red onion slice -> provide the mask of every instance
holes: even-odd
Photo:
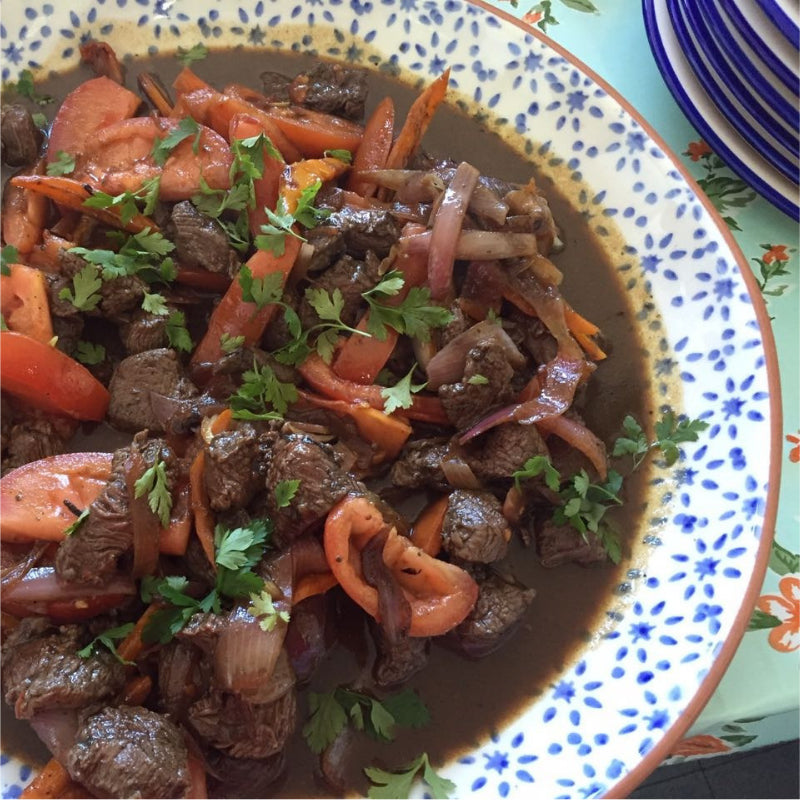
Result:
[[[536,235],[527,233],[510,233],[499,231],[462,230],[457,238],[455,256],[456,260],[474,260],[478,261],[497,260],[535,255],[538,251]],[[406,252],[413,254],[430,252],[432,232],[424,232],[407,237],[405,243]]]
[[[469,465],[463,457],[454,454],[448,456],[442,460],[440,466],[448,482],[453,488],[477,490],[484,488]]]
[[[584,454],[597,470],[601,480],[605,481],[608,469],[606,450],[602,441],[587,427],[576,420],[561,416],[544,419],[535,424],[543,434],[554,434]]]
[[[138,592],[135,583],[126,576],[116,576],[102,586],[88,585],[61,581],[56,574],[54,566],[34,567],[21,579],[3,591],[2,595],[3,601],[19,603],[62,601],[110,595],[134,595]]]
[[[457,243],[470,198],[479,178],[479,170],[466,162],[460,162],[442,198],[433,220],[428,261],[428,280],[432,298],[436,300],[443,300],[451,292],[453,266],[456,256]]]

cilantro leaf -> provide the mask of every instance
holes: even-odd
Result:
[[[415,690],[408,687],[382,699],[381,701],[385,709],[394,719],[394,723],[399,727],[420,728],[427,726],[431,721],[430,711]]]
[[[73,535],[88,517],[90,513],[90,509],[88,507],[82,510],[73,522],[64,530],[64,535],[67,537]]]
[[[134,628],[134,623],[130,622],[113,628],[108,629],[97,636],[85,647],[77,651],[78,655],[83,658],[88,658],[95,654],[99,645],[105,646],[121,664],[131,665],[133,662],[123,659],[116,650],[115,640],[123,640]]]
[[[141,308],[145,311],[154,315],[161,316],[166,316],[170,313],[166,303],[166,298],[162,295],[158,293],[152,293],[145,291],[141,304]]]
[[[286,412],[289,406],[297,401],[298,395],[294,384],[281,382],[269,365],[260,366],[254,362],[254,368],[243,373],[243,383],[229,401],[235,419],[262,419],[281,418]]]
[[[175,311],[170,313],[166,323],[166,331],[168,340],[170,345],[177,350],[190,353],[194,346],[190,335],[186,327],[186,320],[184,311]]]
[[[89,366],[101,363],[106,357],[106,351],[104,346],[100,344],[95,344],[81,339],[77,344],[74,356],[79,362]]]
[[[347,724],[348,718],[346,711],[335,697],[335,692],[323,693],[309,692],[308,698],[310,713],[309,719],[303,727],[302,734],[308,745],[314,753],[320,754],[332,743]]]
[[[127,224],[140,212],[138,202],[144,203],[141,213],[148,215],[154,211],[160,188],[161,175],[157,176],[144,182],[137,192],[127,191],[115,196],[111,196],[104,192],[96,191],[83,202],[84,206],[103,209],[114,208],[119,209],[122,223]]]
[[[292,229],[296,219],[288,210],[285,198],[280,196],[277,202],[276,210],[272,211],[266,207],[264,209],[269,223],[261,226],[261,234],[255,237],[254,243],[258,249],[271,252],[276,256],[282,256],[285,251],[285,240],[287,235],[306,241],[302,237]]]
[[[314,202],[322,184],[321,180],[317,180],[314,184],[308,186],[301,191],[294,214],[295,220],[307,228],[313,228],[332,214],[330,209],[320,208],[314,207]]]
[[[171,153],[180,143],[189,138],[193,137],[192,150],[195,155],[199,152],[200,137],[202,130],[198,123],[192,117],[184,117],[164,138],[156,137],[151,151],[151,155],[158,166],[163,166]]]
[[[103,282],[95,265],[87,264],[72,278],[72,289],[65,287],[59,293],[58,297],[69,302],[80,311],[90,311],[95,309],[102,298],[99,292]]]
[[[417,366],[415,363],[407,374],[392,387],[386,387],[381,389],[381,395],[384,399],[384,412],[389,415],[398,409],[405,409],[410,408],[413,402],[412,393],[417,393],[426,387],[427,381],[420,384],[412,384],[411,381],[412,376]]]
[[[19,262],[19,254],[17,248],[12,245],[4,245],[0,251],[0,272],[5,276],[10,275],[10,265]]]
[[[327,157],[335,158],[346,164],[352,164],[353,156],[349,150],[341,149],[333,149],[331,150],[325,150],[322,156]]]
[[[297,493],[301,482],[300,479],[291,479],[287,480],[282,480],[277,483],[274,490],[276,505],[278,509],[288,507]]]
[[[23,69],[20,73],[16,83],[12,83],[7,86],[8,89],[16,92],[19,96],[28,98],[33,102],[39,105],[45,105],[53,101],[52,97],[48,95],[40,94],[36,91],[32,72],[28,69]]]
[[[241,347],[244,343],[245,339],[244,335],[232,336],[226,332],[220,336],[220,347],[224,353],[230,353]]]
[[[162,528],[168,528],[173,501],[170,489],[166,469],[166,463],[157,457],[155,463],[144,472],[134,485],[134,492],[136,499],[147,494],[148,498],[148,504],[152,512],[159,518]]]
[[[188,67],[193,63],[203,60],[208,56],[208,49],[206,45],[201,42],[196,44],[189,48],[177,47],[176,57],[183,67]]]
[[[392,305],[385,305],[382,301],[397,295],[404,284],[404,279],[398,271],[393,270],[388,272],[376,286],[362,294],[370,308],[368,328],[369,333],[382,341],[387,337],[386,328],[390,327],[402,334],[406,334],[423,342],[430,341],[430,329],[447,325],[453,318],[452,313],[447,309],[431,304],[429,288],[423,287],[412,287],[402,302]]]
[[[488,385],[489,381],[487,377],[481,374],[477,373],[467,378],[467,383],[471,385]]]
[[[456,788],[453,782],[438,775],[432,767],[427,753],[423,753],[411,763],[398,772],[391,772],[375,767],[368,767],[363,770],[373,785],[368,790],[368,798],[405,798],[409,797],[413,783],[418,773],[422,771],[422,779],[430,788],[432,798],[449,798]]]
[[[270,593],[265,589],[257,594],[253,593],[250,595],[251,603],[247,610],[250,615],[258,619],[260,628],[267,632],[274,630],[279,621],[288,624],[290,620],[290,613],[284,609],[279,609],[275,607],[273,599]]]
[[[217,564],[228,569],[233,570],[254,566],[260,558],[270,530],[264,520],[254,520],[246,527],[242,527],[230,530],[220,525],[216,525],[214,538],[216,555],[215,559]]]
[[[557,469],[555,469],[547,456],[539,455],[528,458],[521,469],[514,472],[511,477],[514,479],[516,487],[519,489],[521,480],[538,476],[544,474],[545,482],[549,489],[555,492],[559,492],[561,481],[561,476]]]
[[[245,264],[241,267],[238,277],[238,281],[242,291],[242,299],[247,302],[254,303],[258,309],[281,301],[283,289],[283,276],[280,272],[272,273],[260,278],[254,278],[249,265]]]
[[[48,163],[46,170],[47,176],[62,176],[71,174],[75,168],[75,157],[62,150],[56,152],[57,160]]]
[[[651,450],[661,450],[666,466],[673,466],[680,456],[679,444],[687,442],[697,441],[699,434],[708,427],[708,423],[700,420],[678,419],[670,409],[654,424],[655,440],[649,441],[640,424],[629,414],[623,421],[624,436],[617,438],[612,453],[616,457],[631,454],[633,461],[633,468],[637,469]]]

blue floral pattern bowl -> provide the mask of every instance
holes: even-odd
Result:
[[[24,1],[5,7],[0,34],[3,80],[14,80],[21,70],[60,70],[75,65],[78,43],[89,37],[108,40],[120,54],[144,55],[202,42],[211,47],[237,46],[305,51],[399,73],[413,81],[428,81],[449,65],[453,89],[469,112],[490,119],[498,131],[553,175],[600,236],[619,243],[612,258],[631,297],[642,338],[650,348],[649,377],[660,404],[710,423],[700,442],[684,445],[678,469],[668,477],[654,473],[648,522],[638,534],[639,547],[621,591],[608,598],[605,623],[574,660],[515,720],[440,770],[457,785],[457,797],[593,797],[627,792],[664,758],[708,698],[743,633],[763,577],[775,513],[780,419],[775,353],[766,312],[746,264],[716,214],[660,140],[614,92],[546,38],[501,13],[461,0],[232,0],[73,0],[69,3]],[[5,755],[0,766],[3,798],[17,796],[32,770]]]

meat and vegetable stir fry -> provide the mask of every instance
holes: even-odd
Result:
[[[506,555],[516,539],[543,565],[618,563],[624,548],[605,515],[620,501],[622,479],[580,413],[593,372],[606,357],[603,335],[560,294],[561,272],[547,256],[560,247],[559,230],[536,183],[511,184],[423,150],[423,134],[447,90],[447,72],[424,89],[402,120],[389,96],[369,108],[364,74],[327,62],[292,77],[265,72],[260,91],[236,83],[215,88],[185,66],[169,91],[150,72],[139,75],[139,94],[125,87],[125,70],[107,44],[89,42],[81,52],[96,74],[65,96],[48,128],[25,104],[2,106],[3,161],[19,169],[3,190],[2,507],[3,693],[17,718],[28,721],[54,757],[31,790],[116,797],[265,796],[292,765],[286,751],[297,741],[318,756],[318,775],[338,794],[358,735],[390,742],[397,728],[435,725],[420,694],[403,684],[426,667],[432,647],[448,646],[469,660],[488,656],[513,636],[537,594],[517,579]],[[638,464],[655,448],[669,461],[699,427],[667,415],[651,441],[631,416],[612,452]],[[395,796],[417,773],[439,797],[450,789],[423,753],[400,774],[359,763],[380,796]],[[298,691],[325,677],[329,654],[362,640],[359,662],[345,681],[299,698]],[[87,451],[85,435],[94,427],[122,444],[112,452]],[[16,92],[37,100],[34,84],[19,82]]]

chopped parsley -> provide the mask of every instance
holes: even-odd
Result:
[[[96,266],[90,263],[83,267],[72,279],[72,288],[64,287],[58,294],[59,299],[67,301],[80,311],[90,311],[95,309],[102,298],[100,291],[103,283],[100,272]]]
[[[204,60],[208,55],[208,49],[206,45],[201,42],[189,48],[177,47],[176,57],[183,67],[188,67],[192,64]]]
[[[127,224],[141,212],[146,215],[152,214],[155,209],[160,189],[160,175],[143,182],[141,187],[135,192],[127,191],[115,196],[110,195],[101,191],[96,191],[82,203],[85,207],[104,209],[118,209],[122,223]],[[139,203],[143,204],[140,212]]]
[[[184,311],[174,311],[169,314],[166,324],[166,330],[167,336],[170,346],[179,351],[186,352],[191,352],[194,346],[190,335],[186,326],[186,319]]]
[[[375,767],[368,767],[363,770],[373,785],[369,789],[367,794],[368,798],[408,798],[417,775],[421,772],[421,777],[430,789],[430,796],[434,798],[447,799],[456,790],[456,786],[453,782],[438,775],[432,766],[427,753],[423,753],[415,760],[397,772],[391,772]]]
[[[298,199],[294,213],[289,213],[285,197],[279,196],[275,211],[265,208],[264,210],[267,215],[269,223],[261,226],[262,233],[255,238],[255,244],[258,249],[269,251],[279,257],[284,254],[286,236],[290,235],[305,242],[305,238],[295,231],[293,227],[297,222],[308,229],[314,227],[329,216],[331,212],[327,209],[315,208],[314,202],[323,182],[318,179],[315,183],[303,189]]]
[[[220,336],[220,346],[223,352],[224,353],[228,354],[241,347],[245,341],[244,335],[232,336],[226,332]]]
[[[258,619],[261,629],[268,632],[273,630],[280,621],[287,625],[290,619],[290,614],[287,610],[275,608],[273,597],[267,589],[263,589],[259,594],[253,593],[250,595],[251,603],[247,610],[250,615]]]
[[[17,82],[8,84],[6,89],[16,92],[19,96],[24,97],[39,105],[45,105],[53,102],[53,98],[49,95],[39,94],[36,90],[33,75],[31,71],[27,69],[23,69],[20,73]]]
[[[405,298],[397,305],[385,305],[385,301],[399,293],[406,282],[401,272],[395,270],[389,270],[375,287],[361,294],[369,305],[369,317],[368,332],[380,340],[385,340],[387,333],[386,328],[390,327],[402,334],[406,334],[423,342],[429,341],[431,328],[443,327],[453,320],[453,314],[447,309],[431,304],[430,291],[427,287],[412,287]]]
[[[370,695],[343,687],[338,687],[327,693],[309,692],[310,716],[303,728],[302,734],[311,750],[316,753],[321,753],[331,744],[348,723],[360,731],[364,731],[373,738],[383,741],[393,741],[396,727],[421,728],[430,722],[429,711],[417,693],[411,689],[404,689],[380,700]]]
[[[475,374],[466,380],[469,385],[488,385],[489,381],[487,377],[481,374]]]
[[[161,578],[146,576],[142,579],[141,590],[142,601],[149,603],[158,597],[170,605],[156,611],[143,631],[143,640],[149,643],[157,642],[164,644],[183,628],[194,614],[200,612],[221,614],[223,599],[240,600],[249,598],[254,602],[252,595],[259,596],[264,589],[264,580],[251,570],[261,559],[272,533],[272,524],[269,519],[251,521],[247,526],[229,530],[217,524],[214,538],[217,568],[215,585],[205,597],[198,599],[186,593],[189,583],[186,577],[179,575],[172,575]]]
[[[412,394],[420,391],[425,388],[427,382],[420,384],[411,384],[412,376],[417,366],[415,363],[406,375],[392,387],[386,387],[381,389],[381,395],[384,399],[384,412],[389,415],[398,409],[405,409],[410,408],[413,402]]]
[[[163,166],[171,153],[179,144],[185,140],[193,137],[192,150],[195,155],[199,152],[200,140],[202,129],[198,123],[191,117],[182,118],[177,126],[164,137],[156,137],[151,153],[154,160],[159,166]]]
[[[73,535],[88,517],[90,513],[90,509],[87,507],[79,513],[75,520],[64,530],[64,534],[66,537]]]
[[[298,491],[301,482],[300,479],[292,479],[288,480],[282,480],[277,483],[274,492],[277,509],[288,507]]]
[[[88,658],[95,654],[100,645],[105,646],[119,662],[125,665],[129,665],[133,663],[122,658],[117,651],[115,642],[122,640],[134,629],[134,623],[130,622],[117,627],[111,628],[103,632],[97,636],[85,647],[77,651],[77,654],[83,658]]]
[[[341,149],[324,150],[323,156],[334,158],[339,160],[346,164],[351,164],[353,159],[353,155],[349,150]]]
[[[281,302],[283,288],[283,275],[279,272],[272,273],[255,279],[248,264],[243,264],[240,270],[237,279],[242,290],[242,299],[246,302],[254,303],[259,310],[268,305]]]
[[[134,485],[134,494],[137,499],[147,494],[148,504],[152,512],[159,518],[162,528],[168,528],[173,501],[166,470],[166,463],[157,457],[155,463],[144,472]]]
[[[4,245],[0,251],[0,271],[2,275],[6,276],[10,275],[10,265],[17,263],[19,260],[19,254],[17,248],[12,245]]]
[[[46,170],[47,176],[62,176],[71,174],[75,168],[75,157],[62,150],[56,152],[57,160],[48,163]]]
[[[77,344],[74,356],[78,361],[88,366],[99,364],[106,358],[106,350],[104,346],[100,344],[95,344],[81,339]]]
[[[294,384],[281,382],[268,364],[260,366],[254,361],[253,369],[243,373],[243,383],[229,401],[234,418],[254,420],[259,419],[281,419],[290,405],[298,400],[297,390]]]
[[[649,442],[640,424],[631,415],[627,415],[622,425],[626,435],[618,438],[612,452],[613,456],[631,455],[633,459],[633,469],[637,468],[651,451],[660,449],[666,466],[672,466],[680,456],[679,444],[696,441],[699,433],[708,428],[708,423],[700,420],[677,419],[672,411],[667,411],[660,420],[655,423],[654,428],[656,439]]]
[[[166,303],[166,299],[161,293],[151,293],[145,290],[141,305],[142,309],[148,313],[158,316],[166,316],[170,313]]]

